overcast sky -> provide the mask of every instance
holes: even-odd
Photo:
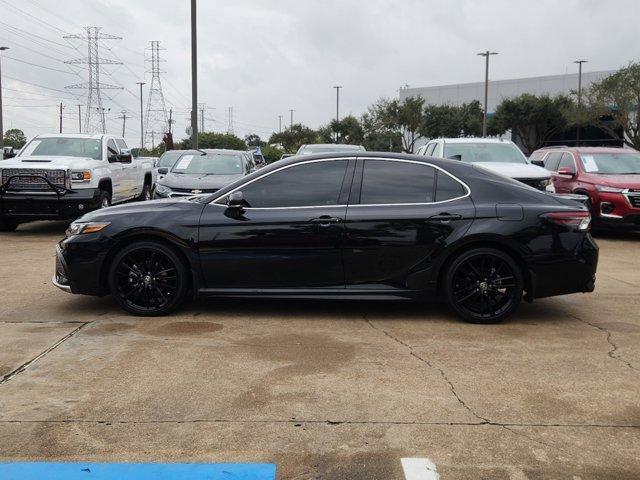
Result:
[[[200,0],[198,13],[199,67],[199,101],[206,104],[206,130],[226,131],[228,106],[233,106],[235,133],[241,136],[254,132],[265,138],[278,127],[278,114],[288,124],[290,108],[295,109],[294,120],[316,128],[335,116],[335,85],[342,85],[341,114],[360,114],[380,97],[394,97],[402,84],[414,87],[481,81],[484,74],[483,59],[476,56],[477,51],[490,49],[501,53],[492,59],[490,79],[503,79],[574,72],[573,59],[587,58],[586,71],[614,69],[640,58],[640,6],[637,0],[483,0],[367,0]],[[5,130],[12,127],[22,128],[28,136],[58,131],[57,102],[64,101],[64,131],[78,131],[77,104],[87,103],[83,92],[63,87],[86,80],[86,74],[78,66],[68,67],[61,61],[86,56],[86,41],[61,39],[65,33],[81,33],[82,26],[102,26],[104,31],[124,38],[103,42],[102,57],[123,61],[125,65],[103,67],[102,82],[123,85],[127,89],[106,91],[102,104],[110,109],[107,122],[109,133],[121,132],[120,110],[126,109],[131,118],[127,124],[127,139],[132,147],[139,144],[139,105],[137,81],[150,79],[144,53],[151,40],[160,40],[164,59],[162,79],[167,106],[174,109],[176,139],[183,138],[190,106],[190,59],[189,0],[0,0],[0,44],[12,48],[4,53],[2,62]],[[20,63],[16,59],[45,67]]]

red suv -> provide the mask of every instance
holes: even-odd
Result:
[[[640,152],[631,149],[603,147],[552,147],[538,150],[531,155],[530,161],[551,171],[554,188],[557,193],[571,193],[587,195],[590,200],[590,207],[595,226],[622,227],[640,229]]]

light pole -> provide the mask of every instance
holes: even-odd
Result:
[[[333,87],[336,91],[336,128],[338,128],[339,118],[339,93],[341,88],[344,88],[341,86],[335,86]],[[337,130],[336,132],[336,143],[338,143],[339,139],[339,134]]]
[[[478,53],[477,55],[485,57],[485,85],[484,96],[483,129],[483,137],[487,137],[487,128],[488,92],[488,87],[489,57],[492,55],[497,55],[499,52],[492,52],[488,50],[487,51]]]
[[[290,129],[293,125],[293,113],[296,111],[293,109],[291,109],[289,110],[290,114]]]
[[[279,123],[279,133],[283,132],[282,131],[282,120],[283,116],[282,115],[278,115]]]
[[[143,114],[143,90],[142,88],[144,84],[145,86],[145,82],[136,82],[139,86],[140,92],[140,116],[141,140],[140,149],[144,149],[144,135]]]
[[[197,29],[196,0],[191,0],[191,65],[192,95],[191,118],[191,146],[194,150],[198,148],[198,115],[197,92]]]
[[[4,46],[0,46],[0,150],[2,150],[4,146],[4,142],[3,137],[4,137],[3,122],[3,118],[2,97],[2,84],[1,77],[2,79],[1,70],[1,52],[9,49],[9,47]]]
[[[586,60],[577,60],[573,62],[579,65],[578,82],[578,110],[580,114],[581,108],[582,84],[582,64],[589,62]],[[576,146],[579,146],[580,138],[580,120],[579,118],[576,135]]]

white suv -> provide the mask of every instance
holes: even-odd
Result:
[[[494,172],[514,179],[540,190],[552,191],[551,172],[545,169],[530,163],[519,148],[512,141],[488,138],[441,138],[430,141],[415,153],[422,155],[459,160],[465,162],[478,164]]]

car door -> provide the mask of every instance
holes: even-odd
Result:
[[[134,158],[133,157],[131,163],[122,163],[123,167],[123,172],[127,180],[129,187],[129,191],[128,195],[131,197],[141,195],[144,183],[144,171],[139,160]],[[122,139],[114,139],[121,154],[122,153],[129,151],[126,142]]]
[[[432,259],[450,242],[463,236],[474,219],[475,209],[469,197],[468,187],[445,171],[425,162],[395,159],[368,158],[359,159],[347,211],[344,251],[345,279],[347,288],[373,290],[400,289],[416,290],[425,288]]]
[[[199,232],[199,251],[204,280],[207,288],[222,289],[270,288],[293,289],[323,287],[345,288],[341,246],[343,239],[347,196],[355,164],[353,159],[322,159],[294,164],[270,171],[238,187],[233,191],[241,191],[246,205],[239,214],[232,215],[226,206],[228,195],[206,206],[202,215]]]
[[[106,153],[109,164],[109,168],[112,185],[112,203],[117,203],[125,200],[129,198],[130,185],[126,181],[124,170],[124,164],[119,162],[118,159],[119,150],[115,141],[116,140],[109,138],[106,143]]]
[[[561,157],[556,171],[562,169],[566,169],[572,174],[564,174],[556,173],[554,177],[554,185],[557,193],[572,193],[574,187],[577,171],[575,162],[572,153],[564,152]]]

